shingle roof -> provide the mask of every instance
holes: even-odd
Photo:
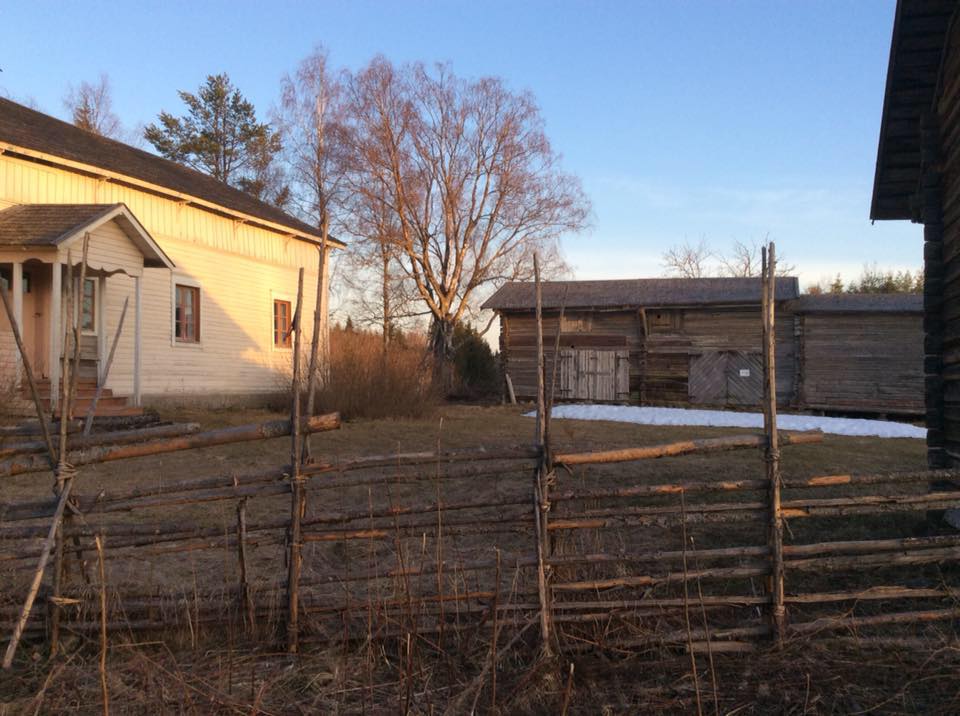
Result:
[[[923,313],[923,296],[918,294],[892,293],[894,294],[833,294],[805,295],[791,303],[791,308],[799,313],[860,312]]]
[[[596,281],[550,281],[542,283],[542,300],[544,308],[558,308],[562,305],[571,308],[645,307],[714,304],[742,304],[761,303],[761,278],[658,278],[653,279],[600,280]],[[529,310],[535,307],[534,283],[530,282],[511,282],[505,284],[483,304],[483,308],[497,310]],[[798,278],[793,277],[779,277],[776,283],[776,300],[790,300],[799,296]]]
[[[315,241],[319,241],[317,229],[277,208],[211,177],[177,163],[111,139],[81,129],[73,125],[6,99],[0,97],[0,142],[73,161],[156,185],[181,194],[185,194],[252,217],[281,225],[300,237]]]
[[[142,254],[145,267],[158,267],[175,268],[174,264],[123,203],[111,204],[36,204],[16,205],[0,211],[0,247],[15,247],[23,249],[41,247],[55,247],[75,241],[86,231],[92,231],[104,223],[114,221]]]
[[[116,208],[116,204],[107,205],[99,204],[29,204],[10,207],[0,212],[0,246],[54,246],[64,237],[73,233],[77,227],[87,224]]]

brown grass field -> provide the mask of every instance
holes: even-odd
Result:
[[[549,660],[537,659],[533,639],[521,639],[500,663],[494,696],[488,675],[481,675],[490,651],[488,640],[470,634],[438,640],[425,636],[415,654],[397,639],[329,647],[316,641],[295,659],[280,653],[282,642],[266,633],[254,641],[231,629],[176,623],[164,634],[111,634],[109,686],[113,713],[468,713],[474,704],[480,713],[697,713],[956,713],[960,707],[960,650],[951,623],[916,631],[930,647],[874,649],[852,643],[792,640],[782,650],[769,645],[750,653],[712,655],[711,663],[668,648],[568,650]],[[428,418],[404,420],[359,420],[313,438],[314,454],[324,461],[419,450],[514,446],[533,443],[534,424],[522,408],[449,405]],[[66,655],[48,662],[39,643],[26,644],[14,672],[0,676],[0,716],[16,713],[101,713],[95,636],[76,634],[66,641]],[[177,453],[81,468],[75,490],[84,494],[276,467],[290,459],[288,438]],[[107,563],[110,588],[167,589],[184,593],[210,591],[235,583],[236,567],[229,549],[170,554],[147,549]],[[788,479],[840,473],[873,473],[924,469],[924,442],[826,436],[822,444],[783,448],[783,474]],[[764,465],[755,449],[597,467],[561,476],[564,487],[598,487],[761,477]],[[556,420],[551,433],[555,452],[584,451],[647,445],[745,432],[731,429],[645,427],[625,424]],[[826,521],[800,520],[788,538],[799,543],[831,539],[865,539],[880,533],[907,536],[929,529],[920,513]],[[521,472],[445,482],[443,502],[526,494],[530,480]],[[230,525],[235,518],[233,501],[164,508],[149,518],[186,526]],[[316,577],[369,556],[363,544],[312,543],[306,552],[304,577]],[[368,489],[311,490],[307,515],[366,507]],[[164,418],[200,422],[206,428],[254,422],[279,417],[265,411],[184,411]],[[754,525],[712,525],[696,531],[698,545],[752,544],[763,537]],[[275,582],[284,575],[282,545],[265,542],[254,550],[251,567],[254,583]],[[606,536],[604,546],[676,549],[678,537],[673,529]],[[49,495],[49,474],[3,478],[3,501],[35,499]],[[386,498],[393,504],[435,499],[439,488],[431,481],[398,483]],[[289,496],[251,501],[251,522],[288,514]],[[492,551],[489,538],[481,534],[461,538],[452,561],[474,559]],[[26,561],[19,568],[0,570],[8,593],[18,593],[30,570]],[[806,577],[834,589],[830,574]],[[917,570],[917,579],[932,579],[930,571]],[[120,520],[145,519],[134,513]]]

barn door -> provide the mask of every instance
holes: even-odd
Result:
[[[558,397],[575,400],[594,401],[610,401],[625,400],[629,398],[629,352],[625,350],[563,349],[560,354]]]
[[[688,380],[688,394],[690,402],[694,404],[721,405],[726,404],[727,390],[727,368],[728,360],[726,352],[711,352],[691,357]]]
[[[755,406],[761,403],[763,392],[762,367],[762,354],[750,353],[731,352],[728,356],[727,371],[727,404],[739,406],[748,405]]]
[[[731,351],[717,351],[691,357],[688,384],[688,394],[691,403],[722,406],[758,405],[762,398],[762,358],[760,354]]]

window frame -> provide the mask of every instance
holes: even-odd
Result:
[[[289,304],[290,308],[290,320],[292,325],[294,315],[296,296],[272,289],[269,291],[270,305],[271,309],[269,315],[269,346],[271,351],[286,353],[293,350],[293,336],[291,333],[289,346],[279,345],[274,341],[274,314],[276,302],[284,302]]]
[[[199,349],[203,344],[203,309],[204,293],[199,282],[191,278],[180,275],[171,275],[171,328],[170,339],[172,347]],[[196,340],[185,340],[177,337],[177,321],[178,291],[179,287],[193,290],[196,302],[194,323],[195,321]]]
[[[287,298],[274,295],[272,298],[272,344],[274,349],[279,350],[292,350],[293,346],[293,337],[291,329],[293,322],[293,302]],[[282,333],[278,332],[277,320],[278,316],[277,309],[279,305],[285,305],[287,322],[286,329],[287,335],[285,341],[282,338]]]
[[[84,306],[85,294],[81,286],[78,292],[80,298],[77,307],[79,321],[81,328],[81,333],[88,335],[98,335],[99,331],[99,326],[98,322],[100,313],[99,308],[99,280],[96,276],[92,277],[87,276],[83,279],[86,284],[88,282],[94,287],[91,295],[91,313],[92,325],[88,328],[84,323]],[[79,276],[77,280],[79,286]]]

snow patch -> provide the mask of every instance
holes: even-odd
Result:
[[[718,427],[763,428],[763,416],[759,413],[751,413],[673,408],[582,404],[566,404],[553,407],[552,418],[623,422],[645,425],[666,426],[701,426]],[[821,430],[825,433],[847,436],[865,436],[885,438],[908,438],[925,439],[926,429],[908,424],[878,420],[779,414],[777,418],[780,430],[803,431]],[[528,416],[536,415],[532,411]]]

